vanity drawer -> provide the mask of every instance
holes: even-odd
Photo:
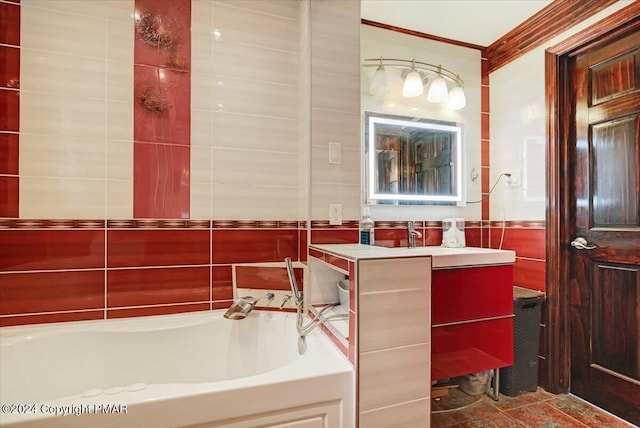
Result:
[[[432,270],[432,325],[507,315],[513,314],[513,265],[503,265],[501,266],[493,266]]]
[[[484,370],[509,366],[513,364],[513,316],[507,316],[503,318],[473,321],[450,325],[432,327],[432,356],[431,379],[438,380],[473,373]]]

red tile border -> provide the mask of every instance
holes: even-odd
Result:
[[[208,265],[202,267],[159,268],[145,269],[129,269],[107,270],[107,309],[122,307],[184,303],[210,301],[210,269]]]
[[[100,309],[104,307],[104,270],[87,270],[85,271],[66,271],[1,274],[0,279],[0,315],[12,315],[32,313],[71,311],[77,310]]]
[[[104,319],[104,313],[103,309],[98,311],[88,311],[66,312],[47,314],[37,314],[14,316],[0,316],[0,327],[5,327],[22,325],[33,324],[55,323],[62,322],[83,321]]]
[[[19,217],[19,178],[17,177],[0,176],[0,217]]]
[[[9,246],[0,245],[0,279],[35,277],[39,274],[63,277],[68,273],[72,279],[76,272],[98,271],[103,278],[100,282],[102,289],[95,301],[102,301],[97,307],[104,311],[106,266],[105,247],[109,250],[110,291],[114,290],[114,276],[125,276],[134,272],[152,277],[151,281],[138,280],[119,283],[121,301],[109,302],[121,308],[111,316],[135,316],[188,311],[192,304],[199,309],[206,307],[226,309],[233,299],[231,264],[243,263],[281,262],[286,255],[300,261],[299,255],[310,253],[325,261],[326,255],[306,247],[307,230],[296,228],[307,224],[303,221],[253,220],[244,221],[147,219],[127,220],[57,219],[6,219],[0,219],[0,242],[9,237],[12,251],[1,251]],[[504,246],[514,247],[519,252],[514,275],[517,285],[539,289],[544,287],[544,260],[540,258],[544,244],[544,221],[508,221]],[[60,309],[34,306],[32,315],[0,315],[0,323],[15,324],[61,321],[89,316],[93,320],[97,315],[82,315],[92,311],[66,309],[64,297]],[[490,232],[494,241],[503,222],[466,221],[468,246],[476,246],[488,242]],[[165,281],[162,276],[154,277],[155,273],[172,269],[201,271],[202,284],[193,288],[168,278],[166,287],[152,283]],[[440,245],[442,238],[441,221],[417,221],[423,234],[424,245]],[[404,237],[406,221],[388,221],[375,224],[380,237],[388,233]],[[357,239],[358,231],[354,229],[327,229],[313,232],[325,233],[332,237],[353,234]],[[524,241],[532,239],[536,246],[523,253]],[[24,287],[36,282],[38,288],[44,281],[19,280]],[[346,271],[350,266],[338,264],[341,270]],[[257,269],[263,273],[269,275],[268,270]],[[47,303],[36,299],[36,305]],[[62,296],[76,295],[67,291]]]
[[[0,132],[2,131],[19,132],[19,97],[20,91],[0,88]]]
[[[107,319],[123,318],[147,316],[164,315],[191,312],[205,311],[210,310],[211,305],[208,303],[196,303],[194,304],[170,305],[154,306],[135,308],[111,309],[107,311]]]
[[[189,229],[179,230],[155,230],[140,229],[136,230],[107,230],[107,268],[122,267],[163,266],[190,265],[208,265],[210,261],[209,231]]]
[[[104,230],[15,230],[1,229],[0,234],[0,271],[68,270],[73,269],[104,268],[105,246]]]
[[[286,291],[291,290],[287,272],[284,265],[279,267],[269,266],[245,266],[239,265],[235,267],[235,273],[236,287],[248,289],[271,290],[279,290]],[[303,287],[303,272],[301,268],[294,268],[297,284]]]
[[[517,257],[521,257],[545,261],[545,229],[517,227],[505,227],[503,236],[503,229],[500,227],[492,227],[490,240],[491,244],[491,248],[498,248],[502,240],[502,249],[517,251],[516,252]]]
[[[212,243],[212,263],[219,264],[284,261],[287,256],[295,260],[298,255],[298,230],[279,229],[275,230],[264,229],[248,230],[229,230],[213,229],[211,233]]]
[[[20,46],[20,34],[21,12],[21,6],[18,4],[0,3],[0,28],[0,44]]]
[[[19,134],[4,133],[0,133],[0,174],[18,175],[19,171]]]
[[[514,285],[521,287],[545,292],[546,288],[545,276],[546,262],[542,261],[518,258],[517,256],[514,266]]]
[[[211,269],[211,297],[213,301],[224,300],[231,300],[234,298],[233,291],[233,282],[232,265],[227,265],[225,266],[213,266]]]
[[[349,260],[330,254],[325,254],[325,261],[330,264],[348,273],[349,269]]]
[[[20,50],[18,47],[4,46],[0,46],[0,87],[15,89],[20,89]]]

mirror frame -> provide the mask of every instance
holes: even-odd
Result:
[[[367,204],[396,202],[396,204],[414,204],[419,203],[426,204],[430,203],[437,204],[447,203],[452,205],[463,201],[463,155],[464,149],[462,131],[462,126],[454,122],[450,122],[405,116],[392,115],[372,112],[365,112],[365,176],[367,192]],[[452,162],[454,171],[453,176],[455,180],[455,190],[453,195],[422,194],[380,193],[376,191],[375,171],[377,167],[376,144],[376,136],[375,128],[376,124],[395,125],[402,128],[407,127],[418,128],[437,131],[447,131],[452,133],[451,147],[455,152]]]

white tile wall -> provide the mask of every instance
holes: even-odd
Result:
[[[491,95],[490,100],[491,158],[491,171],[490,184],[495,183],[501,173],[515,170],[520,172],[523,185],[516,187],[507,187],[501,180],[490,200],[490,220],[545,220],[545,195],[546,183],[545,179],[546,121],[545,92],[545,50],[630,3],[626,0],[614,4],[585,21],[541,46],[490,74]],[[543,146],[542,150],[536,148],[534,141]]]
[[[191,163],[192,173],[192,218],[235,219],[298,219],[298,50],[298,1],[268,2],[218,2],[200,1],[192,3],[192,141]]]
[[[109,214],[130,219],[132,208],[131,184],[133,122],[132,117],[133,0],[107,1],[92,1],[26,0],[21,3],[21,75],[20,214],[22,218],[104,218]]]
[[[479,200],[481,188],[471,182],[471,169],[481,165],[481,115],[480,97],[481,93],[481,56],[478,50],[443,43],[365,25],[362,25],[361,58],[377,58],[381,56],[394,58],[413,59],[437,65],[441,64],[445,67],[458,73],[463,80],[467,106],[462,110],[455,112],[445,109],[442,105],[427,103],[426,96],[415,98],[405,98],[401,96],[402,78],[399,70],[387,69],[387,73],[390,80],[390,92],[384,97],[371,95],[369,87],[375,68],[363,68],[361,78],[362,110],[382,113],[458,122],[463,124],[465,145],[464,160],[465,165],[464,178],[466,201]],[[481,220],[481,204],[471,204],[464,206],[453,207],[433,206],[371,206],[371,215],[374,220],[438,220],[452,216],[475,220]]]
[[[354,220],[360,218],[360,96],[359,91],[360,47],[360,35],[359,31],[360,11],[358,1],[330,1],[310,2],[310,55],[311,77],[310,87],[311,97],[311,134],[311,189],[311,206],[310,217],[315,220],[329,219],[329,204],[342,204],[344,220]],[[338,165],[329,165],[328,150],[329,142],[340,142],[342,146],[343,162]]]

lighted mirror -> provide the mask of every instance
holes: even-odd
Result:
[[[365,140],[367,192],[369,203],[388,204],[436,203],[449,203],[454,204],[462,200],[462,127],[454,122],[440,121],[367,112],[365,116]]]

